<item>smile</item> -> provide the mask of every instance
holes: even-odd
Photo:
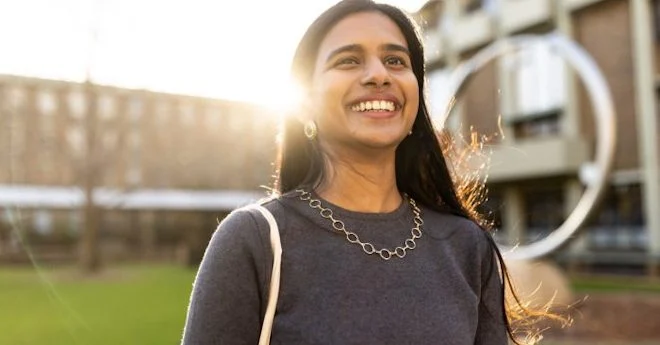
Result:
[[[371,101],[365,101],[357,103],[351,106],[351,110],[359,112],[372,111],[393,111],[398,108],[394,102],[385,100],[373,100]]]

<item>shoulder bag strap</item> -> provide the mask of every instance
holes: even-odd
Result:
[[[253,206],[264,216],[268,223],[270,228],[270,241],[273,253],[273,264],[269,290],[268,303],[265,314],[259,341],[258,345],[267,345],[270,343],[270,339],[275,311],[279,293],[280,285],[281,259],[282,250],[281,246],[279,230],[275,219],[270,211],[260,205]]]

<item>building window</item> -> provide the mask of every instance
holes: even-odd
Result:
[[[640,185],[624,185],[612,187],[608,192],[601,204],[599,211],[594,218],[589,227],[588,232],[590,240],[590,245],[592,249],[613,250],[644,250],[646,247],[647,235],[645,231],[645,222],[643,214],[643,207],[641,199],[641,190]]]
[[[181,123],[185,126],[193,126],[196,121],[196,109],[194,104],[190,102],[182,102],[179,106],[180,117]]]
[[[565,221],[564,210],[564,194],[562,189],[553,189],[551,190],[530,190],[525,193],[526,210],[527,240],[528,243],[535,242],[545,237],[560,226]]]
[[[166,100],[162,99],[156,102],[156,123],[159,125],[165,126],[169,123],[170,119],[171,104]]]
[[[462,6],[464,12],[466,13],[470,13],[480,9],[482,4],[481,5],[482,0],[464,0]]]
[[[51,212],[47,210],[39,209],[34,212],[33,219],[33,225],[36,232],[40,235],[44,236],[51,235],[53,231],[53,218]]]
[[[559,111],[550,111],[546,113],[541,113],[536,116],[532,117],[518,118],[513,121],[514,135],[516,139],[534,138],[555,136],[560,133]]]
[[[656,42],[660,42],[660,0],[653,0],[652,6],[653,16],[654,31],[654,35]]]
[[[129,167],[127,171],[125,176],[127,183],[130,187],[136,187],[141,185],[142,179],[142,171],[140,167],[139,162],[136,158],[132,159]],[[139,156],[136,157],[139,159]]]
[[[491,13],[496,10],[498,0],[461,0],[462,9],[463,13],[471,13],[480,10],[484,10]]]
[[[37,95],[37,101],[38,107],[41,113],[45,115],[52,115],[56,111],[57,107],[57,101],[54,96],[52,92],[48,91],[40,91]]]
[[[68,104],[70,111],[70,115],[74,118],[81,119],[84,115],[86,111],[87,104],[86,99],[86,95],[80,90],[74,90],[69,93],[67,98]]]
[[[522,118],[541,113],[553,112],[563,108],[566,102],[565,95],[565,64],[562,57],[555,53],[547,43],[536,43],[530,47],[519,51],[507,57],[505,61],[508,71],[508,76],[513,94],[510,105],[511,113],[506,115]]]
[[[78,125],[72,125],[67,129],[66,133],[66,137],[69,147],[68,152],[72,154],[73,157],[78,158],[82,157],[85,152],[86,148],[85,137],[86,136],[85,131],[83,127]]]
[[[100,118],[104,120],[109,120],[113,119],[116,115],[116,101],[114,97],[106,94],[98,95],[97,102],[98,100],[98,113],[100,114]]]
[[[9,103],[12,107],[14,110],[19,108],[25,104],[27,96],[25,90],[19,87],[15,87],[9,90]]]
[[[79,208],[68,212],[68,222],[67,233],[70,237],[75,238],[79,236],[81,232],[83,225],[83,221],[82,212]]]
[[[138,123],[144,111],[144,100],[136,96],[130,97],[128,109],[130,120],[134,123]]]

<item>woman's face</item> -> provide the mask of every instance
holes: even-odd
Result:
[[[395,22],[380,12],[365,12],[349,15],[337,23],[328,33],[320,45],[313,76],[308,108],[318,125],[319,131],[319,139],[327,144],[367,148],[389,148],[396,147],[410,131],[416,116],[419,104],[419,93],[417,80],[411,68],[411,59],[405,38]]]

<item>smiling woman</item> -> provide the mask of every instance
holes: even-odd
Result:
[[[509,278],[502,257],[489,232],[489,228],[476,211],[479,198],[474,191],[453,182],[444,150],[432,125],[425,99],[424,48],[414,22],[401,9],[369,0],[343,0],[323,13],[313,22],[303,36],[293,57],[292,74],[301,87],[301,102],[285,120],[272,197],[258,205],[234,211],[222,221],[209,244],[196,278],[183,337],[183,344],[266,344],[268,340],[278,344],[397,344],[504,345],[513,334],[509,321],[517,314],[505,306],[503,280]],[[270,247],[272,215],[281,239],[281,262],[277,245]],[[274,315],[268,303],[279,294]]]
[[[317,121],[320,130],[319,139],[328,155],[336,157],[350,154],[350,147],[357,145],[368,147],[377,147],[388,146],[393,150],[412,129],[419,103],[417,80],[411,68],[411,59],[405,38],[396,25],[386,16],[377,12],[363,12],[352,16],[330,30],[320,46],[316,60],[310,94],[299,116],[302,122]],[[345,37],[353,37],[349,42]],[[369,26],[372,30],[363,30]]]

